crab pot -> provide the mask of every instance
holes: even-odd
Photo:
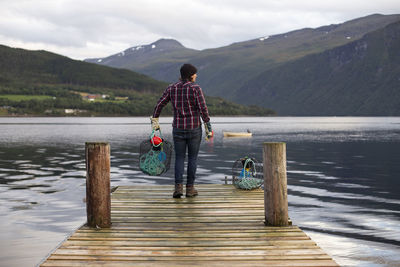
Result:
[[[142,141],[140,145],[139,162],[139,166],[143,173],[154,176],[158,176],[161,175],[169,170],[172,156],[173,146],[169,141],[160,138],[162,142],[154,142],[154,139],[148,138],[148,139]]]
[[[263,174],[263,168],[262,164],[258,162],[255,158],[249,157],[242,157],[244,158],[237,159],[234,163],[232,169],[232,182],[236,188],[249,190],[258,188],[262,186],[264,181]]]

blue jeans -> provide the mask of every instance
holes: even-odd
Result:
[[[196,129],[188,130],[173,128],[173,135],[175,154],[175,184],[183,184],[184,163],[186,154],[186,148],[188,148],[188,156],[187,179],[187,185],[192,185],[194,184],[197,166],[197,159],[202,136],[202,131],[201,127]]]

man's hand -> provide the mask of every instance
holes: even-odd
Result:
[[[206,137],[206,139],[208,139],[212,137],[213,137],[213,131],[211,125],[211,123],[210,122],[206,122],[205,124],[204,122]]]
[[[155,131],[160,130],[159,119],[160,118],[156,118],[150,117],[152,129]]]

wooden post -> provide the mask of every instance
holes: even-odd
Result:
[[[265,224],[271,226],[288,226],[288,211],[287,188],[286,161],[286,143],[263,143],[263,161],[264,183],[264,196],[265,218]]]
[[[111,225],[111,203],[110,180],[110,147],[108,143],[93,142],[95,143],[86,142],[85,146],[86,158],[86,191],[87,213],[87,226],[92,227],[109,228]]]

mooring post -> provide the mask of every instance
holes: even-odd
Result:
[[[90,227],[94,227],[107,228],[111,227],[111,203],[110,180],[110,147],[108,143],[96,142],[88,142],[85,144],[86,162],[86,191],[87,213],[87,225]]]
[[[271,226],[289,226],[288,215],[287,184],[286,163],[286,143],[263,143],[263,161],[264,183],[264,197],[265,219],[265,224]]]

